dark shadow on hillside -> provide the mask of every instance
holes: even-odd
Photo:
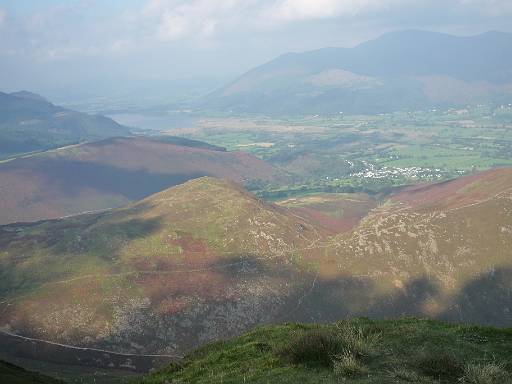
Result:
[[[502,327],[512,327],[512,267],[505,267],[496,269],[481,275],[467,284],[465,286],[452,301],[449,306],[440,317],[441,319],[458,322],[469,322],[481,325],[492,325]]]
[[[345,317],[363,316],[373,318],[394,318],[408,316],[427,317],[456,322],[505,327],[512,327],[512,268],[502,268],[483,274],[466,284],[462,290],[454,297],[446,297],[438,283],[425,277],[419,278],[411,281],[403,287],[389,294],[379,294],[375,289],[375,285],[372,281],[365,279],[346,278],[326,281],[317,281],[315,288],[303,306],[303,311],[297,320],[304,321],[332,321]],[[439,305],[443,309],[441,313],[433,316],[427,309],[434,303]]]
[[[345,277],[340,279],[324,280],[317,280],[314,288],[303,304],[297,320],[301,321],[328,322],[348,317],[361,317],[382,318],[408,316],[425,316],[424,310],[425,304],[440,297],[439,287],[436,283],[424,277],[412,280],[402,288],[386,294],[379,292],[373,280],[362,278]]]
[[[252,255],[244,255],[230,260],[218,260],[207,265],[204,269],[212,272],[199,271],[191,274],[162,278],[156,295],[151,298],[152,306],[156,307],[170,299],[183,302],[185,297],[193,297],[199,303],[170,316],[165,316],[152,326],[146,328],[142,338],[135,336],[135,342],[146,344],[150,350],[155,350],[171,343],[181,354],[207,342],[232,337],[259,325],[289,322],[331,322],[350,317],[393,318],[405,316],[428,317],[423,308],[432,301],[442,299],[438,285],[424,277],[416,279],[390,294],[384,294],[378,291],[377,285],[369,279],[346,276],[336,279],[320,279],[315,273],[297,269],[293,265]],[[158,340],[158,328],[164,322],[167,328],[173,330],[171,340]],[[164,286],[169,279],[180,282],[171,295]],[[196,283],[194,277],[202,276],[206,273],[207,277],[202,288]],[[130,336],[123,332],[123,340],[130,340]],[[150,277],[145,283],[159,281]],[[156,342],[147,344],[153,338]],[[215,282],[211,287],[208,282]],[[131,327],[125,331],[131,332]]]
[[[132,306],[129,312],[122,314],[120,326],[111,333],[106,333],[95,341],[91,340],[83,347],[94,347],[133,353],[157,353],[162,350],[182,354],[208,342],[238,335],[258,325],[288,322],[328,322],[350,317],[391,318],[406,316],[429,317],[425,309],[431,302],[442,302],[444,298],[439,285],[425,277],[416,279],[388,294],[380,293],[376,283],[366,278],[343,277],[335,279],[320,279],[315,273],[297,269],[291,264],[255,255],[242,255],[225,258],[205,259],[203,266],[179,264],[161,270],[162,274],[147,273],[142,270],[126,277],[129,281],[137,286],[148,301],[137,306]],[[480,276],[471,282],[454,298],[450,307],[437,317],[446,320],[469,323],[510,326],[512,268],[502,268]],[[98,227],[97,231],[104,231],[109,239],[112,232],[120,231],[127,239],[142,236],[158,229],[161,223],[157,220],[146,222],[127,222],[116,227]],[[53,356],[50,346],[46,345],[47,355],[55,361],[61,358],[62,348]],[[132,227],[127,233],[125,225]],[[24,347],[17,347],[20,352]]]
[[[167,173],[155,173],[147,169],[127,169],[93,162],[58,159],[42,159],[28,166],[23,162],[14,161],[6,164],[7,168],[17,172],[28,170],[42,176],[45,183],[52,189],[57,188],[60,195],[68,197],[79,196],[83,190],[92,189],[111,194],[123,196],[130,200],[136,200],[191,179],[210,175],[208,171],[184,173],[173,172]]]
[[[368,279],[349,277],[334,279],[321,279],[314,273],[297,269],[289,264],[252,255],[245,255],[227,260],[216,260],[193,272],[160,277],[148,276],[138,280],[139,285],[153,286],[151,300],[153,309],[170,300],[189,303],[189,299],[198,302],[197,306],[187,304],[182,311],[163,317],[152,325],[146,327],[142,337],[135,335],[135,342],[148,345],[149,350],[156,350],[171,343],[180,353],[191,350],[209,341],[230,338],[261,324],[277,324],[285,322],[330,322],[349,317],[364,316],[375,318],[410,316],[426,317],[423,309],[426,303],[441,296],[437,285],[425,278],[419,278],[388,295],[379,294],[375,283]],[[173,330],[171,339],[165,341],[159,338],[158,327],[164,322],[167,328]],[[129,327],[123,333],[123,341],[133,338],[129,334],[133,328]],[[149,346],[148,340],[157,340]],[[195,281],[203,282],[203,287]]]

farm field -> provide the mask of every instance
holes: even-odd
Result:
[[[272,200],[300,194],[322,192],[348,192],[359,191],[377,193],[397,186],[448,179],[486,169],[512,165],[512,107],[508,105],[496,106],[478,106],[459,109],[400,112],[377,115],[338,115],[272,119],[267,117],[217,117],[200,119],[194,128],[171,130],[173,134],[200,140],[232,150],[249,152],[287,171],[292,176],[288,185],[253,185],[251,189],[260,196]]]

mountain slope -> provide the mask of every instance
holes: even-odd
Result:
[[[205,107],[255,113],[337,113],[341,111],[348,113],[376,113],[407,109],[423,109],[434,106],[448,106],[490,101],[505,102],[511,98],[510,85],[512,81],[512,34],[492,32],[470,37],[457,37],[438,33],[418,31],[402,31],[390,33],[352,48],[327,48],[308,52],[286,54],[243,75],[232,83],[210,96],[206,102]]]
[[[227,152],[213,148],[200,148],[196,142],[177,141],[170,138],[152,139],[137,137],[139,138],[117,138],[91,143],[68,147],[0,163],[0,225],[18,221],[31,221],[59,217],[87,211],[116,207],[144,197],[161,190],[193,178],[207,175],[230,179],[237,182],[244,182],[250,180],[272,180],[281,176],[276,170],[266,163],[251,155],[237,152]]]
[[[308,224],[285,209],[264,203],[239,187],[228,182],[210,178],[200,178],[159,193],[128,207],[98,214],[85,215],[31,225],[13,225],[2,228],[0,232],[0,293],[2,297],[1,326],[13,333],[69,344],[140,353],[178,353],[204,342],[240,332],[255,324],[275,320],[297,305],[297,296],[303,295],[302,285],[312,283],[306,275],[304,280],[298,267],[290,267],[301,258],[300,250],[310,246],[322,236],[324,230]]]
[[[0,92],[0,159],[17,154],[42,150],[87,141],[92,141],[117,136],[130,135],[129,129],[118,124],[114,121],[106,117],[89,115],[59,107],[49,102],[41,96],[25,91],[8,94]]]
[[[402,190],[385,203],[372,210],[350,230],[332,235],[334,228],[326,228],[327,220],[309,220],[310,215],[299,216],[294,210],[262,202],[235,184],[211,178],[200,178],[158,193],[127,207],[105,212],[33,224],[0,226],[0,326],[4,331],[61,343],[134,353],[180,354],[206,342],[238,334],[255,325],[288,321],[326,322],[354,316],[387,317],[410,315],[509,327],[512,323],[512,258],[509,250],[512,243],[512,169],[498,169],[443,183]],[[328,200],[327,206],[339,203]],[[303,201],[312,209],[311,201]]]
[[[360,276],[360,283],[366,287],[365,299],[358,293],[359,302],[348,311],[380,316],[392,313],[404,313],[467,322],[508,326],[512,325],[512,302],[510,298],[512,269],[512,256],[509,251],[512,235],[512,169],[497,169],[443,183],[406,189],[396,195],[386,204],[370,213],[352,232],[334,236],[331,250],[335,253],[330,257],[337,262],[338,274]],[[340,296],[348,299],[350,292],[339,292]]]

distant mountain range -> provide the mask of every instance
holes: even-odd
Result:
[[[287,114],[333,113],[375,113],[405,110],[456,106],[483,102],[512,103],[512,33],[490,32],[470,37],[458,37],[440,33],[417,31],[401,31],[390,33],[352,48],[326,48],[308,52],[285,54],[248,72],[218,91],[210,95],[204,102],[204,107],[239,113]]]
[[[71,345],[85,346],[130,353],[176,355],[207,342],[238,334],[258,324],[291,321],[323,322],[356,316],[384,317],[410,315],[470,323],[510,326],[512,320],[510,247],[512,243],[512,169],[498,169],[447,182],[404,189],[368,213],[349,230],[330,227],[328,220],[310,220],[312,209],[320,209],[323,201],[319,196],[306,214],[262,201],[234,183],[209,177],[199,178],[163,191],[124,208],[33,224],[15,224],[0,227],[0,332],[15,334]],[[337,211],[334,200],[325,200],[324,210]]]
[[[17,154],[43,150],[86,141],[93,141],[116,136],[125,136],[130,134],[129,129],[104,116],[96,115],[90,115],[70,110],[54,105],[39,95],[25,91],[7,94],[0,92],[0,159]]]
[[[0,163],[0,225],[18,221],[30,221],[53,218],[89,211],[115,207],[137,200],[190,179],[205,176],[215,176],[242,183],[260,180],[272,181],[284,175],[262,160],[250,154],[239,152],[227,152],[223,149],[202,142],[169,136],[154,138],[132,137],[106,139],[101,141],[71,146],[18,158]]]

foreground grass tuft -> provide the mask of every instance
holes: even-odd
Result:
[[[367,371],[362,364],[353,353],[347,350],[340,355],[335,357],[333,361],[333,368],[335,376],[340,377],[352,377],[359,376],[365,373]]]
[[[339,338],[345,349],[358,358],[366,358],[371,356],[375,351],[375,346],[380,338],[380,333],[371,332],[367,332],[360,326],[356,326],[347,321],[343,321],[336,324],[335,327],[337,337]]]
[[[464,371],[464,376],[460,381],[464,384],[508,384],[512,383],[512,379],[510,373],[505,370],[503,364],[496,363],[490,362],[492,363],[466,364]]]
[[[379,338],[379,334],[365,332],[362,327],[357,327],[348,322],[338,322],[334,327],[306,330],[302,330],[295,335],[292,339],[277,350],[278,354],[294,364],[303,364],[309,366],[314,366],[333,367],[336,376],[356,376],[364,371],[363,366],[360,360],[370,357],[374,351],[374,347]]]
[[[332,330],[322,329],[314,329],[307,331],[302,331],[293,337],[289,343],[287,343],[277,350],[277,353],[294,364],[319,365],[326,367],[331,366],[333,358],[342,352],[344,347],[340,340]]]

